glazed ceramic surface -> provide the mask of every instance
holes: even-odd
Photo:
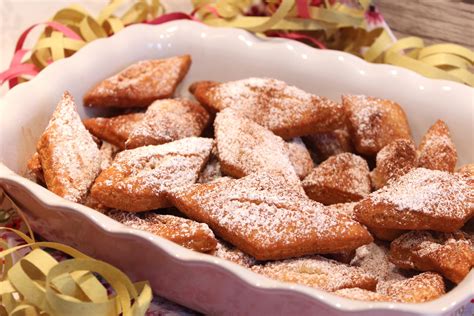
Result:
[[[37,140],[44,129],[63,91],[68,90],[75,97],[82,117],[94,116],[93,110],[82,108],[81,98],[92,85],[139,60],[186,54],[192,54],[193,63],[190,71],[176,94],[186,96],[189,83],[198,80],[229,80],[257,76],[274,77],[316,94],[339,100],[341,94],[365,94],[394,100],[402,105],[408,116],[416,142],[437,118],[445,120],[450,128],[459,153],[459,164],[474,162],[474,89],[452,82],[428,79],[410,71],[392,66],[369,64],[354,56],[337,51],[317,50],[296,42],[281,39],[263,40],[241,30],[211,28],[195,22],[177,21],[158,26],[140,25],[129,27],[110,38],[95,41],[70,58],[54,63],[29,82],[12,89],[0,104],[0,184],[27,214],[35,230],[49,240],[69,244],[95,257],[108,261],[127,272],[133,279],[150,281],[156,293],[193,309],[210,314],[339,315],[343,314],[358,315],[449,315],[459,313],[474,295],[474,270],[463,281],[446,295],[434,301],[421,304],[375,303],[348,300],[316,289],[274,281],[225,260],[191,251],[148,233],[128,228],[89,208],[65,200],[23,177],[27,160],[33,154]]]

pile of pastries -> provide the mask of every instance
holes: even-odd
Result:
[[[81,119],[72,96],[65,91],[37,145],[37,151],[28,163],[29,175],[55,193],[68,200],[86,205],[126,225],[153,233],[188,248],[232,261],[266,277],[325,290],[347,298],[372,301],[423,302],[435,299],[463,280],[474,265],[474,163],[456,169],[457,153],[447,125],[441,119],[433,123],[417,147],[412,138],[408,121],[403,108],[394,101],[359,95],[344,95],[340,102],[314,95],[276,79],[252,78],[228,82],[197,81],[188,88],[195,99],[173,98],[177,85],[183,80],[191,65],[191,57],[187,55],[158,60],[141,61],[98,83],[83,98],[84,107],[109,109],[112,116]]]

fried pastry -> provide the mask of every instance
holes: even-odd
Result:
[[[172,96],[177,86],[182,80],[190,68],[192,58],[188,55],[164,59],[150,60],[141,61],[132,65],[115,75],[102,81],[88,91],[84,98],[84,105],[91,107],[102,107],[141,108],[149,106],[154,100],[168,98]]]
[[[164,193],[171,189],[195,183],[210,154],[213,144],[212,139],[192,137],[161,145],[140,147],[135,149],[123,151],[117,154],[111,166],[99,175],[91,189],[92,196],[107,207],[134,212],[150,210],[170,206]]]
[[[152,213],[148,213],[141,217],[134,213],[112,210],[104,214],[127,226],[137,229],[146,231],[174,242],[180,245],[193,250],[201,252],[207,252],[215,250],[217,245],[217,241],[213,233],[206,224],[200,223],[187,219],[175,216]]]
[[[236,113],[231,109],[227,109],[217,114],[214,124],[215,130],[215,137],[217,144],[218,156],[222,172],[233,177],[239,178],[260,171],[279,172],[284,174],[291,179],[299,183],[299,178],[296,173],[289,157],[286,144],[284,140],[267,129],[252,121]]]
[[[420,303],[433,300],[445,294],[445,285],[443,279],[438,273],[426,272],[405,280],[391,282],[390,286],[385,287],[383,291],[378,292],[390,297],[393,301],[407,303]]]
[[[449,129],[445,122],[441,120],[437,120],[429,129],[422,139],[418,149],[419,154],[418,161],[418,166],[429,169],[445,171],[453,173],[457,162],[457,152],[453,141],[450,135]]]
[[[331,157],[312,170],[312,171],[302,182],[303,187],[309,198],[327,205],[331,204],[342,203],[357,201],[370,194],[370,187],[369,168],[366,161],[362,158],[356,155],[349,153],[342,153]]]
[[[377,282],[377,292],[383,292],[388,285],[395,281],[399,281],[407,279],[402,270],[398,268],[392,263],[389,260],[389,249],[382,243],[371,243],[360,247],[356,249],[354,257],[350,263],[351,266],[359,267],[364,271],[376,278]]]
[[[456,172],[467,175],[467,176],[474,177],[474,163],[470,163],[472,164],[467,164],[460,167]]]
[[[346,152],[354,152],[353,147],[351,139],[347,129],[343,128],[328,132],[315,134],[306,136],[304,138],[305,143],[309,146],[309,148],[315,152],[318,158],[322,161],[327,159],[332,156],[340,154]]]
[[[211,254],[215,256],[238,264],[247,268],[249,268],[258,262],[252,257],[243,252],[231,245],[223,241],[218,240],[216,249]]]
[[[27,173],[29,174],[29,178],[39,184],[43,184],[45,183],[43,171],[40,160],[39,153],[35,152],[28,162],[27,165]]]
[[[406,115],[400,105],[390,100],[382,99],[360,95],[346,95],[342,97],[342,102],[347,113],[347,119],[349,131],[355,148],[358,153],[369,155],[374,155],[385,146],[397,139],[412,139],[411,134]]]
[[[125,145],[127,149],[135,148],[148,145],[157,145],[188,137],[199,136],[209,123],[209,115],[205,109],[196,102],[186,99],[166,99],[164,100],[158,100],[148,107],[142,119],[132,127]]]
[[[332,292],[345,288],[360,288],[368,290],[375,290],[377,282],[375,278],[358,267],[352,267],[348,265],[316,255],[312,256],[273,262],[269,262],[263,265],[255,265],[251,267],[252,271],[280,281],[295,283]]]
[[[392,300],[389,296],[379,293],[355,287],[356,288],[346,288],[335,291],[334,294],[335,294],[342,297],[350,299],[364,301],[372,301],[387,302]]]
[[[193,83],[190,88],[197,100],[211,111],[217,112],[227,108],[231,108],[250,119],[267,128],[277,135],[287,139],[322,132],[328,132],[343,126],[345,114],[342,105],[328,99],[307,93],[282,81],[266,78],[249,78],[242,80],[220,83],[206,81]]]
[[[390,252],[390,259],[394,264],[403,269],[415,269],[421,271],[430,271],[437,272],[453,282],[458,283],[462,281],[474,265],[474,245],[467,234],[461,231],[450,233],[440,233],[428,231],[411,231],[399,237],[391,243]]]
[[[142,120],[144,113],[131,113],[108,118],[104,117],[90,118],[83,121],[84,124],[91,134],[116,146],[123,150],[125,147],[125,143],[135,125]]]
[[[395,229],[372,227],[367,226],[368,229],[371,234],[378,239],[385,241],[392,241],[400,236],[406,232],[405,230]]]
[[[241,179],[195,185],[190,188],[172,191],[169,196],[172,204],[189,217],[200,222],[207,223],[217,235],[258,260],[275,260],[317,253],[333,253],[355,249],[361,245],[368,243],[373,239],[363,226],[342,214],[331,212],[322,205],[307,198],[293,181],[280,174],[254,173]]]
[[[37,145],[37,150],[42,168],[46,185],[49,190],[64,198],[73,202],[79,202],[83,200],[94,180],[100,171],[100,167],[101,159],[99,150],[91,135],[84,126],[79,116],[72,96],[65,91],[45,130],[41,136]]]
[[[310,154],[305,145],[300,138],[294,138],[291,140],[286,142],[286,145],[289,158],[296,173],[300,179],[304,178],[310,173],[314,166],[314,164]]]
[[[398,139],[385,146],[377,153],[376,160],[376,168],[370,173],[372,186],[376,191],[387,184],[388,181],[396,179],[417,166],[417,154],[415,145],[413,141],[408,139]]]
[[[473,183],[461,174],[453,174],[446,172],[421,168],[416,168],[379,190],[372,193],[355,206],[356,219],[369,227],[409,230],[432,230],[444,232],[453,232],[461,228],[472,215],[473,211]]]

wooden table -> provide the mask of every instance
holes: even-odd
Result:
[[[375,0],[375,3],[381,12],[390,28],[398,39],[409,36],[415,36],[423,38],[426,45],[437,43],[456,43],[474,50],[474,0],[454,1],[456,0]]]

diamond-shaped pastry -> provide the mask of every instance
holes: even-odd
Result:
[[[453,232],[461,228],[474,212],[474,182],[461,174],[454,174],[446,172],[421,168],[416,168],[379,190],[372,193],[357,204],[354,209],[356,218],[362,223],[371,227],[410,230],[432,230],[444,232]]]
[[[148,107],[154,100],[168,98],[172,96],[177,86],[182,80],[189,70],[191,63],[191,57],[187,55],[177,57],[173,57],[165,59],[147,60],[138,62],[128,67],[117,74],[102,81],[92,88],[84,97],[84,105],[91,107],[120,107],[125,108],[142,107]]]
[[[279,80],[267,78],[250,78],[241,80],[222,83],[206,81],[197,82],[190,86],[190,90],[199,101],[211,111],[220,111],[226,108],[231,108],[270,130],[274,133],[286,139],[322,132],[327,132],[341,127],[344,123],[344,111],[341,105],[324,97],[313,95]]]
[[[369,155],[374,155],[385,146],[398,138],[411,139],[411,133],[406,115],[400,105],[390,100],[382,99],[360,95],[346,95],[342,97],[342,101],[347,114],[349,131],[355,148],[358,153]]]
[[[99,149],[92,136],[84,126],[78,113],[72,96],[66,91],[61,99],[37,145],[37,150],[44,176],[45,182],[49,190],[66,199],[75,202],[79,202],[83,200],[87,194],[89,189],[100,170],[101,159]]]
[[[334,253],[354,249],[364,244],[371,242],[372,238],[363,226],[344,215],[327,209],[322,205],[307,198],[295,184],[292,180],[287,180],[282,174],[254,173],[241,179],[201,184],[180,190],[172,191],[169,197],[172,204],[189,217],[200,222],[207,223],[215,233],[228,242],[259,260],[273,260],[318,253]]]
[[[164,194],[169,190],[193,184],[197,181],[200,172],[208,160],[213,144],[213,139],[191,137],[162,145],[140,147],[135,149],[123,151],[117,154],[111,166],[102,172],[96,180],[91,190],[92,196],[105,206],[126,211],[144,211],[170,206]]]
[[[390,248],[390,260],[399,267],[405,269],[415,269],[421,271],[433,271],[439,273],[455,283],[461,282],[474,265],[474,245],[470,238],[466,233],[459,231],[452,233],[440,233],[428,231],[411,231],[401,236],[392,242]]]
[[[418,166],[429,169],[454,172],[457,161],[457,153],[455,145],[451,137],[447,124],[441,120],[437,120],[429,129],[425,135],[424,135],[418,148],[419,157],[418,158]]]

